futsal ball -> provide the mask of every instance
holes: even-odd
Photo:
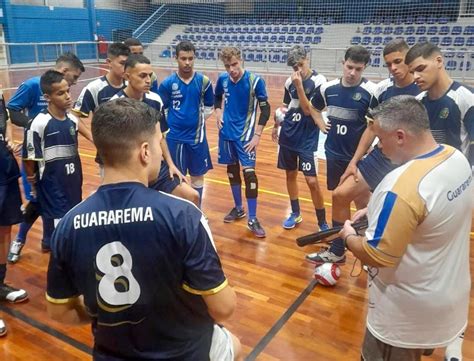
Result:
[[[325,286],[331,286],[335,285],[340,277],[341,271],[338,265],[333,263],[325,263],[316,268],[314,274],[315,279],[321,284]]]
[[[275,114],[275,122],[279,125],[282,123],[288,110],[288,108],[284,107],[280,107],[276,109]]]

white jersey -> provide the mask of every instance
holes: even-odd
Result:
[[[397,168],[387,175],[375,190],[368,206],[369,227],[366,232],[367,241],[362,246],[372,258],[386,267],[378,268],[372,267],[369,272],[369,303],[367,327],[376,338],[389,345],[404,348],[433,348],[446,346],[465,329],[467,320],[471,285],[469,263],[469,253],[473,190],[471,169],[466,159],[460,152],[449,146],[440,145],[435,151],[411,161]]]

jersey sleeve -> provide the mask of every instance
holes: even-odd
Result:
[[[31,160],[35,161],[42,160],[43,158],[42,140],[44,132],[44,128],[46,124],[39,117],[35,117],[37,118],[33,119],[28,130],[26,131],[26,135],[24,141],[23,148],[26,149],[26,153],[23,153],[25,160]]]
[[[198,223],[189,221],[186,230],[186,237],[191,237],[192,242],[187,241],[188,247],[184,260],[184,279],[183,288],[190,293],[200,295],[207,295],[216,294],[227,285],[227,281],[222,269],[220,260],[215,248],[210,229],[206,219],[201,213],[201,217]]]
[[[163,102],[163,107],[166,109],[168,109],[170,104],[170,95],[169,90],[167,87],[168,82],[165,79],[165,81],[161,83],[158,89],[158,93],[161,98]]]
[[[164,109],[162,109],[161,114],[160,129],[162,133],[162,134],[166,134],[169,130],[169,125],[168,127],[167,118]]]
[[[289,90],[285,87],[284,93],[283,104],[287,105],[288,106],[290,104],[291,100],[291,98]]]
[[[369,207],[369,226],[366,232],[367,241],[363,243],[363,248],[372,259],[387,267],[393,267],[397,265],[405,252],[408,245],[418,225],[424,217],[423,213],[424,209],[421,202],[416,207],[416,201],[412,200],[408,201],[402,198],[396,193],[389,191],[376,196],[374,204],[379,204],[376,208],[375,212],[371,212]]]
[[[468,109],[463,119],[464,126],[468,135],[469,141],[469,154],[468,158],[471,166],[472,168],[474,165],[474,105]]]
[[[323,111],[326,106],[325,95],[324,96],[325,89],[321,86],[319,86],[315,92],[313,97],[310,100],[314,108],[320,111]]]
[[[255,92],[256,98],[260,101],[264,101],[268,100],[268,97],[266,89],[266,85],[264,79],[259,77],[255,88]]]
[[[51,255],[48,267],[47,278],[47,286],[46,297],[49,302],[59,304],[67,303],[72,299],[80,295],[72,280],[71,272],[68,266],[71,262],[67,260],[67,250],[65,249],[67,234],[65,230],[66,219],[63,219],[58,225],[52,236],[51,243]]]
[[[7,108],[12,109],[10,110],[20,111],[34,106],[34,100],[33,91],[30,86],[26,83],[22,83],[13,96],[12,96],[7,105]]]
[[[214,105],[214,95],[211,81],[209,79],[207,84],[204,90],[204,98],[203,100],[204,106],[209,107],[213,107]]]
[[[90,114],[89,113],[94,111],[97,106],[90,90],[86,88],[84,88],[81,93],[75,104],[74,108],[74,112],[81,115],[82,117],[86,117]]]

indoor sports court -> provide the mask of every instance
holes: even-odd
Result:
[[[225,70],[217,55],[220,48],[231,45],[241,48],[245,68],[262,76],[266,83],[272,115],[264,130],[258,147],[256,168],[259,180],[258,216],[267,233],[264,239],[255,238],[248,229],[245,219],[227,225],[222,219],[233,205],[226,168],[217,162],[218,131],[213,114],[206,122],[208,142],[214,169],[206,174],[202,210],[207,217],[224,271],[237,296],[237,310],[224,325],[241,341],[246,360],[278,361],[335,360],[360,360],[360,350],[366,326],[367,304],[367,273],[349,251],[338,283],[332,287],[323,286],[314,279],[314,265],[305,260],[305,254],[316,251],[320,246],[297,247],[296,238],[318,231],[311,198],[302,174],[298,177],[299,195],[303,222],[291,230],[282,229],[281,223],[291,211],[286,187],[285,172],[277,167],[278,145],[272,141],[273,111],[282,105],[285,82],[292,72],[286,64],[286,50],[294,45],[305,45],[310,56],[311,67],[331,80],[341,76],[341,62],[345,49],[352,45],[362,45],[371,50],[371,59],[364,76],[376,83],[388,77],[382,52],[383,46],[396,37],[403,37],[410,47],[421,40],[437,43],[443,51],[446,69],[452,78],[474,87],[474,2],[466,0],[428,1],[415,0],[406,2],[372,0],[327,2],[318,0],[289,2],[276,0],[256,1],[169,1],[74,0],[68,1],[4,0],[0,52],[0,86],[7,102],[24,80],[44,73],[63,51],[74,51],[84,63],[85,71],[70,91],[74,100],[86,84],[108,72],[105,60],[108,44],[133,36],[141,40],[145,47],[144,55],[150,59],[159,83],[177,69],[173,51],[179,41],[189,39],[197,47],[195,69],[207,75],[215,85],[218,75]],[[90,325],[71,326],[51,320],[47,314],[45,293],[49,254],[41,252],[42,224],[39,219],[30,231],[19,262],[8,265],[7,282],[28,291],[29,301],[17,304],[0,303],[0,316],[7,324],[8,334],[0,339],[0,360],[88,360],[92,358],[93,339]],[[93,144],[79,135],[79,149],[84,179],[82,189],[83,199],[95,192],[100,183],[98,166],[94,161],[96,151]],[[323,192],[329,221],[331,217],[331,192],[326,189],[325,136],[320,135],[318,152],[318,179]],[[463,344],[463,360],[474,360],[474,291],[471,290],[470,314]],[[421,359],[444,361],[444,351],[439,349]],[[13,126],[15,143],[23,140],[23,129]],[[472,269],[474,253],[471,248],[470,263]],[[474,241],[474,227],[469,239]],[[14,225],[11,237],[18,231]]]

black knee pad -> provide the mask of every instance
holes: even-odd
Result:
[[[258,180],[255,171],[256,170],[252,168],[248,168],[243,170],[245,183],[246,187],[246,198],[257,198],[258,194]]]
[[[40,216],[39,205],[35,202],[29,202],[25,208],[24,213],[24,221],[29,224],[33,224],[38,218]]]
[[[240,171],[240,167],[238,163],[237,164],[227,165],[227,173],[229,180],[230,185],[240,185],[242,181],[241,182]]]

